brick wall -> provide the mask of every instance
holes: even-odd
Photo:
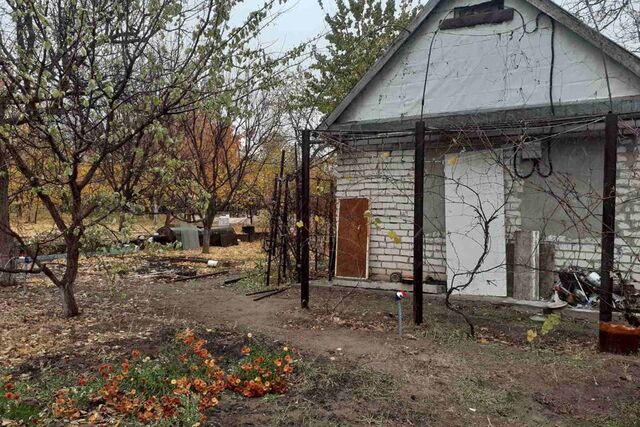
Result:
[[[414,151],[408,141],[388,141],[382,142],[369,141],[365,144],[356,145],[352,150],[343,152],[338,156],[337,169],[337,198],[369,198],[371,212],[370,229],[369,274],[372,279],[387,280],[391,273],[398,271],[408,274],[412,274],[413,234],[413,197]],[[437,279],[444,279],[446,275],[444,238],[434,233],[425,237],[424,267],[425,277],[430,276]]]
[[[636,281],[640,282],[640,262],[638,258],[640,251],[640,152],[638,142],[634,139],[625,139],[618,144],[617,166],[618,170],[616,184],[617,197],[616,216],[616,227],[617,237],[615,242],[616,248],[616,261],[621,271],[626,272]]]
[[[369,258],[370,278],[386,280],[392,272],[399,271],[410,275],[412,271],[413,200],[413,149],[408,141],[387,141],[383,143],[372,141],[362,142],[352,150],[343,152],[338,156],[337,169],[338,181],[337,198],[361,197],[369,199],[371,214],[371,232]],[[619,143],[618,158],[618,177],[617,181],[618,203],[616,215],[618,236],[616,240],[616,260],[620,268],[636,280],[640,281],[640,263],[637,256],[640,252],[640,151],[635,140],[626,140]],[[600,258],[599,233],[595,229],[590,237],[572,238],[561,235],[544,235],[546,241],[554,243],[556,247],[556,264],[558,268],[571,265],[599,268]],[[508,240],[521,226],[521,203],[522,181],[513,178],[509,171],[505,171],[505,223]],[[446,254],[444,237],[437,233],[425,235],[425,276],[442,280],[446,279]],[[391,231],[401,240],[397,243],[389,236]]]

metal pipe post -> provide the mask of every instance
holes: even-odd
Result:
[[[618,116],[611,112],[606,116],[605,129],[604,175],[603,190],[603,203],[601,249],[601,291],[599,309],[599,317],[601,322],[610,322],[612,318],[612,290],[613,286],[611,274],[614,264],[615,224],[616,194],[617,152],[618,124]]]
[[[308,308],[309,300],[309,229],[310,225],[309,216],[309,209],[310,199],[309,195],[310,185],[310,130],[304,130],[302,135],[301,160],[302,171],[301,178],[300,222],[302,222],[301,227],[297,225],[297,229],[301,245],[300,256],[300,274],[301,296],[301,304],[302,308]]]
[[[414,227],[413,250],[413,313],[414,323],[419,326],[423,321],[423,256],[424,234],[423,226],[424,204],[424,152],[425,130],[425,125],[422,121],[416,123],[415,140],[415,155],[414,162],[415,166],[414,181]]]

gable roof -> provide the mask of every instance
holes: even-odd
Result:
[[[635,75],[640,77],[640,58],[607,37],[590,27],[585,23],[567,11],[550,0],[523,0],[547,15],[551,18],[569,29],[598,49],[602,49],[605,54]],[[405,30],[395,40],[382,57],[375,62],[341,102],[320,124],[319,129],[327,129],[333,125],[355,99],[379,73],[398,51],[416,32],[434,10],[443,0],[430,0]]]

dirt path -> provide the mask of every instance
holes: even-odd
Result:
[[[640,395],[640,364],[637,358],[600,355],[593,350],[593,324],[567,325],[567,330],[557,340],[563,344],[560,348],[540,349],[498,339],[487,343],[464,339],[460,323],[450,330],[441,328],[441,324],[451,323],[451,319],[434,304],[426,307],[440,317],[428,319],[424,327],[415,328],[407,325],[408,337],[400,338],[394,333],[395,321],[387,314],[393,306],[388,294],[365,292],[348,293],[340,308],[330,311],[325,307],[334,307],[344,290],[316,289],[311,310],[300,310],[297,289],[255,303],[252,298],[219,287],[219,282],[204,281],[189,284],[187,288],[177,289],[174,284],[149,287],[139,290],[158,298],[164,312],[183,319],[192,319],[210,327],[223,327],[261,334],[295,345],[305,353],[327,358],[335,363],[350,363],[391,374],[402,386],[396,398],[398,407],[411,411],[426,411],[436,425],[640,425],[637,400]],[[511,320],[498,318],[480,327],[481,331],[497,327],[500,336],[513,334],[526,336],[526,332],[512,331]],[[502,308],[501,316],[520,316]],[[609,423],[621,418],[627,420],[626,424]],[[344,402],[352,406],[358,402]]]
[[[464,309],[477,327],[477,339],[468,339],[462,319],[444,308],[440,299],[426,298],[425,325],[414,328],[406,318],[404,338],[397,337],[394,301],[389,293],[339,288],[311,288],[311,310],[300,310],[298,289],[259,301],[246,296],[243,287],[256,285],[249,280],[223,289],[222,277],[197,281],[162,283],[164,279],[139,274],[136,264],[144,266],[143,259],[129,258],[111,260],[121,271],[130,271],[115,282],[107,281],[95,265],[87,265],[77,291],[84,313],[74,320],[59,318],[59,294],[53,286],[33,281],[26,293],[0,288],[0,342],[0,366],[14,372],[40,374],[45,369],[88,371],[109,358],[120,359],[134,348],[153,354],[179,331],[189,326],[209,334],[212,350],[235,351],[225,343],[246,341],[249,332],[266,340],[296,346],[301,352],[300,370],[289,393],[273,399],[234,400],[232,396],[224,396],[213,425],[364,425],[511,426],[640,426],[640,359],[636,356],[603,355],[596,351],[596,322],[565,318],[550,334],[527,343],[527,330],[541,327],[529,319],[531,313],[522,308],[465,302]],[[405,313],[412,313],[409,299],[404,304]]]

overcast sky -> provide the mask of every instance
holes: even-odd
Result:
[[[326,32],[327,28],[324,18],[326,12],[335,13],[335,0],[322,0],[326,10],[324,13],[320,7],[317,0],[288,0],[287,4],[275,8],[283,13],[275,23],[265,30],[261,42],[271,46],[273,52],[281,52],[289,49],[300,43],[304,42]],[[263,4],[264,0],[247,0],[237,6],[234,12],[235,24],[239,24],[242,19],[246,17],[248,13],[258,8]],[[425,4],[428,0],[414,0],[414,4]],[[554,0],[557,4],[564,5],[569,0]],[[615,40],[612,34],[607,34]],[[323,41],[318,43],[322,45]]]
[[[324,17],[325,14],[320,7],[317,0],[289,0],[288,4],[278,8],[284,13],[278,19],[276,23],[272,25],[264,32],[263,43],[273,44],[273,49],[278,51],[288,49],[315,36],[324,32],[326,28]],[[244,3],[238,6],[236,12],[238,17],[245,17],[250,12],[258,8],[262,1],[256,0],[246,0]],[[331,12],[335,10],[335,4],[333,0],[323,0],[326,9]]]

